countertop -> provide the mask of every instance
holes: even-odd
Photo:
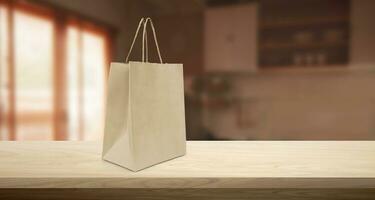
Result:
[[[282,189],[289,188],[375,188],[375,141],[191,141],[187,142],[187,155],[159,164],[138,172],[133,172],[121,167],[102,160],[101,155],[101,143],[95,142],[76,142],[64,141],[42,142],[10,142],[0,142],[0,188],[141,188],[256,188],[278,188]]]

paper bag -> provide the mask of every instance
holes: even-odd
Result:
[[[150,18],[145,19],[141,19],[125,63],[111,63],[109,77],[104,138],[102,156],[104,160],[111,162],[129,169],[133,171],[137,171],[168,160],[184,155],[186,151],[186,136],[185,125],[184,102],[183,69],[182,64],[164,64],[162,61],[154,27]],[[146,35],[147,23],[150,23],[152,30],[160,61],[160,63],[149,63],[147,49],[146,52],[146,60],[144,46]],[[128,59],[138,34],[139,30],[143,25],[142,58],[142,62],[128,62]]]

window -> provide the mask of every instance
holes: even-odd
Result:
[[[22,1],[0,1],[0,140],[51,140],[55,139],[62,140],[66,139],[75,140],[96,140],[102,138],[104,115],[105,79],[109,58],[110,43],[108,37],[110,31],[105,27],[97,25],[70,14],[64,13],[54,8],[46,8],[29,4]]]
[[[103,55],[105,55],[105,39],[100,34],[88,31],[81,27],[73,25],[68,26],[67,40],[68,44],[67,53],[67,75],[68,98],[69,122],[68,120],[70,134],[69,139],[74,140],[78,139],[89,140],[100,138],[103,129],[104,113],[104,89],[105,59]]]
[[[7,133],[9,129],[8,123],[9,119],[8,117],[9,113],[9,91],[8,86],[9,88],[9,82],[8,75],[9,71],[8,67],[9,67],[8,59],[9,55],[8,52],[9,52],[7,43],[8,39],[7,29],[8,25],[8,11],[4,6],[0,4],[0,138],[5,140],[9,138]]]
[[[15,105],[17,128],[16,140],[28,140],[32,139],[39,140],[50,140],[54,138],[53,133],[53,74],[54,56],[53,52],[54,44],[54,25],[52,19],[44,18],[22,11],[14,10],[14,36],[15,82]]]

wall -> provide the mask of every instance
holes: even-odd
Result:
[[[351,60],[352,64],[366,66],[375,64],[375,29],[374,21],[375,17],[375,1],[371,0],[352,0],[351,5],[351,16],[352,14],[351,23],[352,30],[351,37]]]
[[[229,139],[313,139],[327,140],[332,139],[375,139],[375,94],[373,89],[375,84],[375,72],[367,71],[353,71],[346,69],[344,70],[320,71],[262,72],[252,75],[238,75],[233,77],[234,97],[235,101],[229,108],[214,111],[210,110],[205,110],[205,124],[218,138]],[[240,112],[244,112],[246,124],[242,127],[240,123]]]
[[[114,39],[113,56],[114,56],[113,61],[124,61],[127,53],[137,25],[140,18],[151,14],[148,4],[144,1],[130,0],[121,0],[123,1],[115,0],[42,0],[45,2],[79,13],[83,15],[99,21],[103,22],[112,26],[118,31]],[[139,51],[140,42],[136,49],[133,50],[136,52],[141,52]],[[139,53],[135,55],[135,59],[139,57]]]
[[[159,43],[162,56],[165,62],[172,63],[184,63],[184,75],[194,75],[202,73],[203,69],[203,16],[201,12],[194,12],[192,13],[157,15],[153,17],[158,36]],[[154,61],[158,61],[155,54],[155,48],[152,48]],[[154,47],[153,40],[151,40],[151,46]]]
[[[233,97],[243,103],[236,102],[232,107],[218,111],[206,110],[204,123],[218,138],[249,139],[375,139],[375,94],[373,90],[375,83],[375,71],[370,68],[375,66],[374,27],[369,19],[373,19],[374,2],[370,0],[352,0],[351,65],[332,70],[328,69],[320,71],[310,70],[259,72],[255,74],[233,75],[234,93]],[[169,12],[158,13],[164,9],[156,7],[159,3],[151,4],[145,1],[129,0],[120,1],[116,0],[45,0],[111,24],[119,30],[115,50],[115,61],[122,61],[127,52],[139,19],[143,16],[153,16],[159,37],[162,54],[167,62],[183,62],[189,74],[198,74],[202,72],[202,61],[203,55],[202,48],[203,25],[202,14],[198,7],[191,11],[177,15],[172,9],[165,9]],[[238,125],[239,108],[244,110],[248,123],[244,128]],[[136,47],[134,59],[139,58],[140,49]],[[370,69],[359,70],[359,65],[369,65]],[[165,6],[170,6],[167,2]],[[181,39],[185,37],[189,40]]]
[[[153,18],[155,25],[158,37],[162,55],[166,62],[173,63],[173,62],[184,63],[185,67],[185,74],[197,74],[202,71],[203,29],[203,18],[202,14],[203,4],[198,2],[177,2],[173,0],[158,1],[150,0],[89,0],[42,0],[44,1],[76,12],[94,19],[99,20],[111,25],[119,31],[114,41],[114,61],[124,61],[132,40],[140,18],[149,16]],[[132,60],[139,60],[141,53],[141,41],[138,39],[131,57]],[[153,41],[150,37],[150,47],[152,61],[157,61],[156,53]]]
[[[374,90],[375,84],[375,27],[373,21],[375,17],[375,1],[367,0],[352,0],[350,57],[351,61],[349,66],[338,66],[331,69],[286,69],[263,71],[253,74],[241,75],[237,74],[232,76],[234,90],[233,96],[236,100],[230,108],[219,110],[205,110],[205,126],[219,138],[226,139],[317,139],[323,140],[368,139],[375,140],[375,94]],[[247,125],[241,125],[241,116],[246,118]],[[242,110],[243,114],[238,110]]]

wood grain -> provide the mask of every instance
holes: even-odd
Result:
[[[102,160],[100,155],[101,149],[101,144],[96,142],[69,142],[57,141],[55,142],[0,142],[0,188],[5,189],[16,188],[23,189],[32,188],[47,189],[112,188],[137,188],[148,189],[152,188],[165,189],[217,189],[221,188],[266,189],[375,189],[375,142],[371,141],[277,141],[236,141],[208,142],[204,141],[188,142],[186,156],[175,159],[146,169],[136,173]]]

